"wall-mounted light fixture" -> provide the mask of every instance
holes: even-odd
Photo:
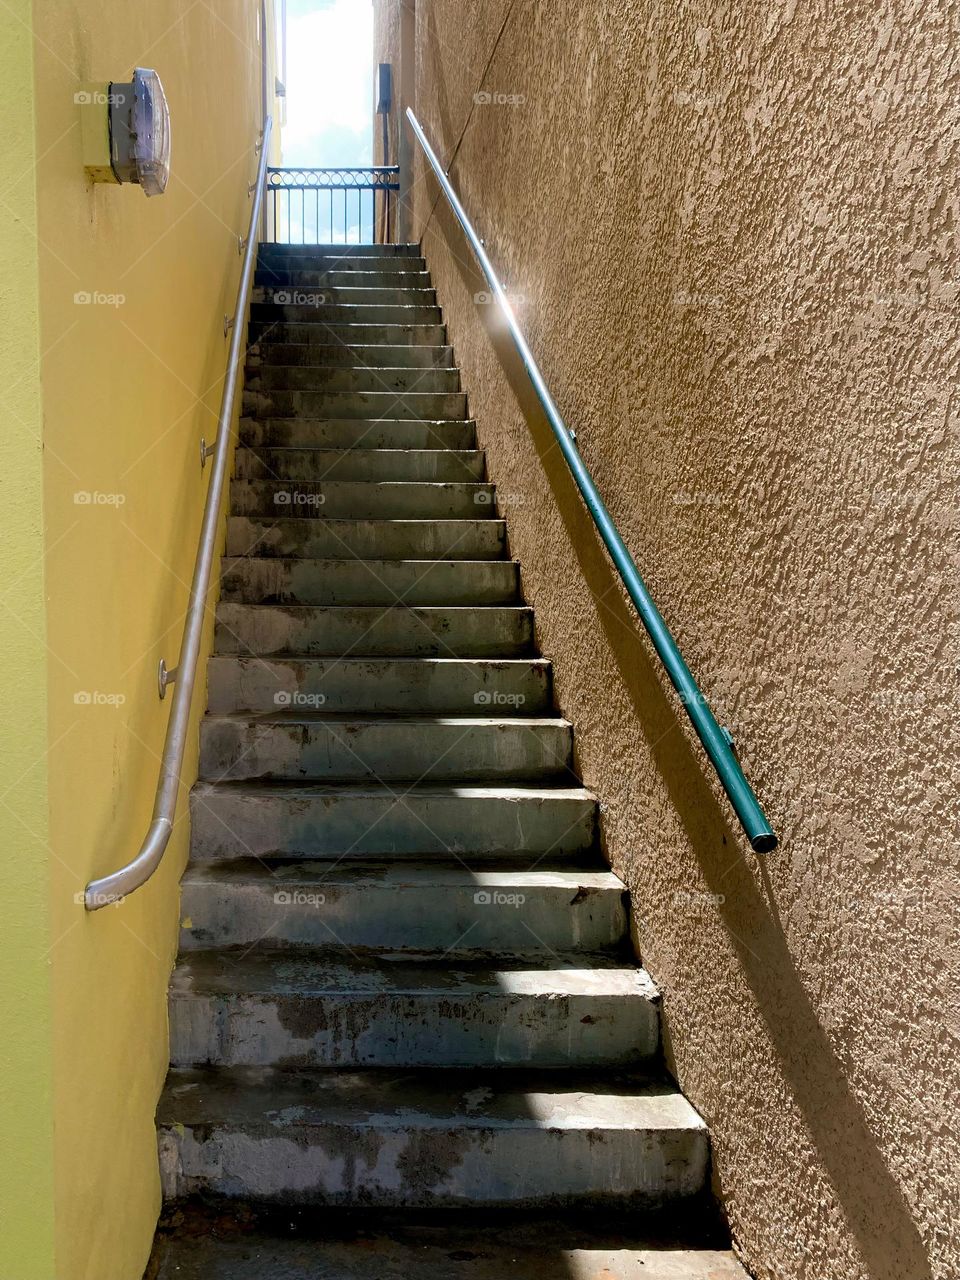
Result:
[[[81,109],[83,161],[88,174],[94,182],[118,183],[127,182],[140,184],[147,196],[162,194],[166,187],[170,170],[170,116],[162,85],[156,71],[136,67],[130,82],[109,82],[86,85],[75,97]]]

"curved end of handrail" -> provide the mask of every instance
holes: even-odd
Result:
[[[87,911],[95,911],[117,902],[140,887],[150,878],[162,859],[173,829],[170,819],[162,818],[152,822],[140,851],[135,859],[123,868],[103,878],[91,881],[86,887],[84,894],[84,905]]]
[[[778,846],[779,842],[775,833],[771,831],[756,835],[751,838],[751,845],[754,851],[759,854],[766,854],[775,851]]]
[[[158,868],[172,833],[187,732],[205,606],[215,548],[227,450],[221,445],[215,456],[215,464],[207,494],[186,622],[180,652],[173,706],[168,724],[153,820],[138,854],[130,863],[110,875],[90,882],[84,892],[84,907],[91,912],[116,903],[142,886]],[[251,190],[255,197],[251,209],[234,315],[235,319],[219,413],[217,442],[225,441],[229,433],[242,345],[242,319],[246,310],[258,244],[257,233],[267,171],[267,151],[274,121],[267,115],[260,138],[257,178]]]

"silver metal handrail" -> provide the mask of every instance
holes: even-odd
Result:
[[[247,312],[263,202],[272,119],[267,116],[259,144],[260,154],[256,181],[252,189],[253,199],[238,291],[215,443],[201,453],[215,457],[205,504],[178,665],[171,673],[161,663],[160,684],[161,698],[167,684],[174,681],[175,689],[164,745],[152,821],[137,856],[122,869],[88,883],[84,896],[85,909],[94,911],[119,900],[142,886],[152,875],[160,863],[173,830],[204,623],[206,602],[217,550],[220,513],[224,492],[237,382],[245,335],[243,322]]]
[[[564,421],[512,311],[509,301],[480,239],[414,113],[408,107],[406,115],[425,156],[464,233],[504,317],[508,329],[539,402],[587,508],[656,651],[692,723],[753,849],[759,853],[771,852],[777,845],[777,839],[738,761],[730,733],[719,725],[645,584],[575,444],[575,434]]]

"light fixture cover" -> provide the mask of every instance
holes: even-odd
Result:
[[[159,76],[153,69],[135,68],[131,83],[111,85],[110,129],[112,165],[119,181],[139,183],[147,196],[162,194],[166,188],[170,169],[170,121],[168,107]]]

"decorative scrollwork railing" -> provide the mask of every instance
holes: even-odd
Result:
[[[394,201],[399,190],[399,168],[395,166],[375,166],[364,168],[315,168],[289,167],[269,169],[267,175],[267,207],[266,240],[278,243],[326,244],[356,244],[389,242],[393,239]]]

